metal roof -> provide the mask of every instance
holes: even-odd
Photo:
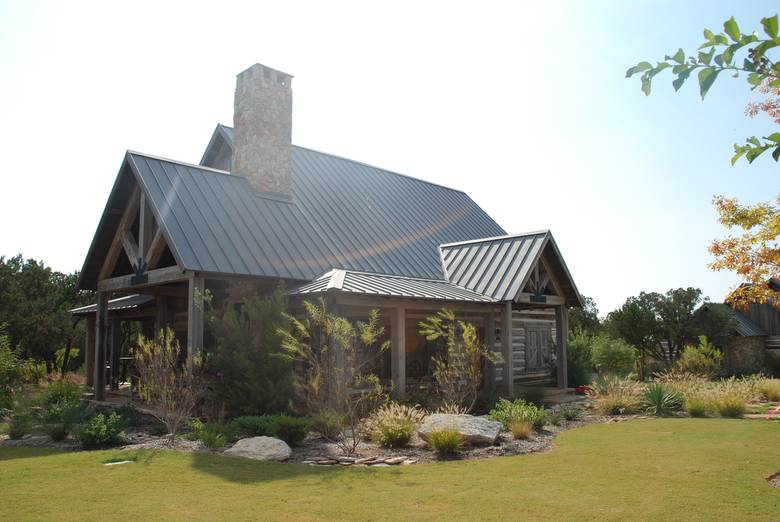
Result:
[[[749,319],[739,311],[732,308],[726,304],[722,303],[707,303],[702,306],[704,309],[711,308],[722,310],[734,319],[736,323],[736,330],[738,335],[746,337],[767,336],[768,334],[763,328]]]
[[[335,269],[321,276],[314,281],[290,292],[291,295],[302,295],[324,293],[330,291],[337,291],[346,293],[432,300],[478,302],[490,303],[494,301],[489,297],[458,286],[448,281],[416,278]]]
[[[138,294],[134,294],[114,299],[108,300],[108,311],[113,311],[129,309],[134,309],[153,301],[154,297],[150,295]],[[97,307],[95,303],[70,310],[70,313],[74,315],[84,315],[96,313]]]
[[[557,280],[566,293],[568,304],[575,306],[581,306],[581,299],[559,252],[550,232],[546,230],[521,234],[493,237],[441,245],[440,249],[442,266],[446,279],[458,285],[488,296],[497,301],[515,300],[525,285],[531,272],[546,248],[551,250],[550,260],[557,270]]]

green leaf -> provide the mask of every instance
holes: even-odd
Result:
[[[759,147],[762,145],[761,144],[757,137],[753,136],[749,138],[748,137],[747,142],[755,146],[755,147]]]
[[[776,40],[772,40],[770,41],[765,41],[755,47],[754,60],[756,60],[760,57],[764,56],[767,50],[779,46],[780,42]]]
[[[776,132],[765,138],[772,141],[773,141],[777,143],[780,143],[780,132]]]
[[[741,35],[739,28],[733,16],[724,23],[724,31],[731,37],[734,42],[739,42]]]
[[[728,40],[725,35],[719,34],[720,35],[715,35],[715,40],[716,44],[724,45],[728,45]]]
[[[674,66],[672,71],[674,74],[678,74],[688,69],[688,66],[686,65],[678,65]]]
[[[777,80],[771,80],[773,81],[769,82],[769,87],[776,88],[780,87],[780,79],[775,79]]]
[[[715,40],[714,39],[714,33],[710,30],[705,28],[703,32],[704,38],[709,41]]]
[[[713,57],[716,64],[720,67],[723,67],[724,63],[723,56],[723,54]]]
[[[780,160],[780,146],[776,146],[774,152],[773,150],[772,156],[773,158],[776,162]]]
[[[685,60],[685,54],[682,48],[679,48],[675,55],[671,58],[679,64],[683,64]]]
[[[639,63],[635,66],[630,68],[626,71],[626,78],[630,77],[634,74],[638,72],[644,71],[652,68],[652,65],[648,62],[644,61]]]
[[[643,76],[642,79],[641,91],[647,96],[649,96],[651,91],[651,77],[647,76]]]
[[[755,64],[750,60],[746,58],[743,61],[743,67],[746,71],[751,72],[755,71]]]
[[[703,100],[704,98],[714,82],[719,72],[714,69],[709,67],[703,69],[699,72],[698,77],[700,88],[700,93]]]
[[[761,23],[765,32],[769,37],[775,39],[778,35],[778,16],[777,14],[771,17],[762,18]]]
[[[705,65],[709,66],[711,62],[715,51],[714,47],[712,47],[709,52],[710,53],[699,52],[698,55],[700,62],[704,63]]]
[[[678,78],[672,82],[675,91],[679,91],[679,90],[691,74],[691,69],[687,69],[679,73]]]
[[[766,146],[762,146],[760,147],[753,148],[747,151],[746,156],[749,163],[751,163],[762,154],[770,147]]]
[[[745,151],[743,148],[739,147],[735,144],[735,153],[732,157],[731,159],[731,163],[732,167],[745,153]]]
[[[747,80],[750,85],[756,86],[760,85],[761,81],[761,77],[762,76],[757,73],[753,72],[748,75],[748,76]]]

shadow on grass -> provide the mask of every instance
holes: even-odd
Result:
[[[59,455],[71,452],[68,450],[49,448],[41,448],[18,446],[0,446],[0,461],[5,461],[17,459],[25,459],[50,456],[53,455]]]
[[[399,475],[401,471],[397,468],[389,468],[373,469],[369,467],[313,466],[295,463],[264,462],[238,457],[234,457],[211,453],[191,453],[191,464],[194,469],[238,484],[255,484],[265,482],[296,479],[306,477],[325,482],[346,478],[347,474],[360,474],[364,476],[378,474]]]

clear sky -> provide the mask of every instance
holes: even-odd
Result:
[[[231,124],[235,74],[257,61],[295,75],[293,142],[464,190],[509,232],[551,228],[581,293],[595,298],[603,315],[640,291],[662,291],[681,286],[697,286],[713,300],[721,300],[737,278],[707,269],[709,240],[724,234],[710,203],[714,194],[736,195],[749,202],[769,199],[778,192],[778,166],[768,157],[730,167],[731,145],[752,134],[765,135],[773,128],[768,118],[749,120],[742,115],[750,94],[743,79],[720,78],[703,103],[693,80],[675,96],[669,76],[660,78],[648,99],[640,92],[638,80],[624,78],[625,69],[643,59],[657,60],[681,46],[691,53],[700,42],[703,27],[721,30],[723,21],[733,14],[744,32],[760,28],[759,19],[779,11],[777,2],[654,1],[490,2],[202,2],[41,2],[0,0],[0,146],[4,160],[0,173],[0,255],[25,254],[66,272],[80,269],[126,148],[197,163],[216,123]]]

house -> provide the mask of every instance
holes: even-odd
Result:
[[[198,297],[209,290],[216,306],[227,306],[248,296],[268,292],[283,281],[293,303],[325,296],[331,308],[350,318],[365,317],[371,308],[379,308],[393,347],[379,377],[393,382],[396,395],[430,376],[431,348],[419,334],[418,321],[445,306],[476,325],[487,344],[503,354],[503,363],[488,368],[486,383],[511,396],[516,383],[556,384],[566,388],[566,337],[569,308],[581,306],[581,298],[552,234],[548,230],[509,235],[463,192],[292,144],[292,76],[257,63],[237,76],[233,129],[218,124],[198,165],[127,151],[80,273],[79,288],[97,291],[97,304],[72,311],[87,318],[87,375],[98,399],[104,396],[107,380],[116,386],[121,350],[120,321],[138,321],[148,336],[168,324],[192,358],[204,345],[204,320]]]
[[[706,310],[715,308],[723,311],[731,317],[735,325],[735,336],[724,350],[724,371],[729,374],[748,374],[761,372],[774,367],[780,368],[780,310],[771,303],[754,303],[749,304],[747,309],[738,309],[728,304],[720,303],[707,303],[701,307]],[[773,291],[780,291],[780,280],[770,279],[767,283]]]

